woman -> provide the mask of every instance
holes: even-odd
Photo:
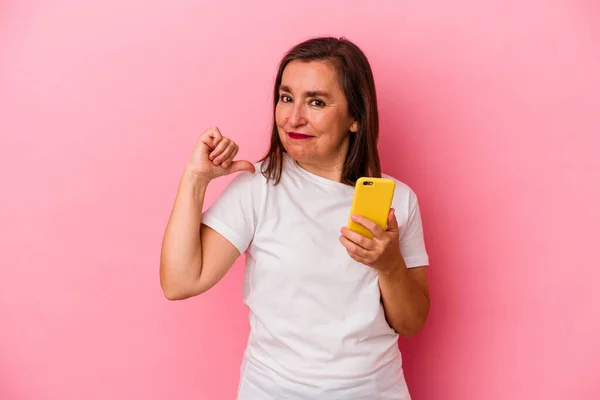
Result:
[[[345,39],[317,38],[299,44],[290,50],[281,61],[275,84],[273,127],[270,148],[266,156],[257,163],[235,159],[239,147],[215,127],[201,133],[183,174],[163,242],[160,270],[161,284],[167,299],[183,299],[206,292],[221,279],[240,255],[246,253],[246,267],[243,298],[249,308],[251,330],[241,370],[238,399],[307,399],[409,399],[397,343],[398,335],[413,335],[423,327],[429,311],[429,298],[426,271],[428,261],[416,195],[408,186],[396,180],[396,191],[386,230],[358,215],[355,219],[374,234],[372,240],[345,228],[353,194],[353,185],[360,176],[381,177],[377,150],[378,116],[374,83],[368,60],[359,48]],[[203,213],[203,202],[207,186],[215,178],[240,171],[214,204]]]

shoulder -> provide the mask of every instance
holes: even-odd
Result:
[[[221,177],[216,179],[209,187],[214,196],[206,196],[215,199],[211,202],[207,200],[208,209],[206,213],[209,217],[219,214],[221,218],[235,217],[237,212],[250,212],[261,203],[266,182],[266,179],[261,175],[259,163],[252,163],[255,168],[254,173],[244,171]]]
[[[382,177],[392,179],[396,182],[394,196],[392,203],[398,223],[403,238],[415,237],[417,238],[422,237],[422,224],[419,204],[415,191],[407,184],[389,175],[382,174]],[[420,265],[424,265],[428,263],[423,261],[419,261]]]
[[[229,186],[231,187],[251,189],[257,189],[262,187],[267,183],[266,179],[261,172],[262,162],[254,162],[253,165],[255,169],[255,173],[245,172],[240,172],[235,175],[230,181]]]
[[[416,202],[417,196],[415,192],[409,185],[402,181],[388,174],[382,173],[382,177],[385,178],[392,179],[395,183],[394,204],[402,204],[406,203],[407,206],[411,205]]]

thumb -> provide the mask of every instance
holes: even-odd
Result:
[[[255,169],[254,165],[250,162],[245,160],[237,160],[232,162],[231,166],[228,168],[228,172],[231,173],[241,172],[244,171],[252,173],[255,173]]]
[[[391,207],[388,217],[387,226],[387,230],[390,231],[399,231],[399,228],[397,220],[395,214],[395,209]]]

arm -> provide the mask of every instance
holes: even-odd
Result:
[[[397,266],[391,267],[385,272],[378,272],[379,282],[382,298],[383,305],[388,323],[395,331],[404,336],[411,336],[417,333],[422,329],[429,314],[430,304],[427,277],[427,266],[407,268],[402,259]]]
[[[227,272],[240,255],[240,251],[228,239],[202,223],[202,214],[207,186],[211,180],[224,175],[242,171],[255,172],[253,164],[248,161],[233,161],[238,151],[237,145],[229,139],[222,136],[217,127],[213,127],[201,134],[194,148],[192,155],[180,180],[176,197],[163,239],[160,261],[160,282],[163,292],[168,299],[175,300],[183,299],[203,293],[216,284]]]
[[[400,235],[394,208],[389,215],[386,231],[374,222],[359,215],[352,216],[353,220],[371,231],[375,237],[371,239],[350,230],[346,227],[342,227],[340,241],[345,247],[351,258],[376,270],[378,276],[383,305],[388,323],[395,331],[404,336],[410,336],[419,332],[423,327],[428,316],[430,308],[426,266],[411,268],[407,268],[400,250],[399,239]]]
[[[164,235],[160,263],[160,281],[162,289],[166,297],[171,300],[180,300],[200,294],[211,288],[226,274],[240,254],[234,245],[211,228],[201,224],[201,218],[205,195],[208,182],[199,179],[187,171],[182,176],[171,215]]]

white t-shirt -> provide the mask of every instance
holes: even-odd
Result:
[[[385,320],[376,270],[352,260],[339,240],[341,226],[347,225],[354,187],[320,177],[301,168],[286,154],[280,183],[275,185],[264,178],[256,162],[256,174],[242,173],[235,177],[212,206],[204,213],[202,221],[228,239],[247,258],[242,298],[249,309],[250,333],[241,369],[238,400],[319,400],[323,399],[408,400],[410,396],[404,379],[401,358],[397,343],[398,335]],[[400,248],[408,267],[428,265],[428,257],[424,243],[420,213],[415,193],[406,185],[397,180],[393,203],[401,233]]]

